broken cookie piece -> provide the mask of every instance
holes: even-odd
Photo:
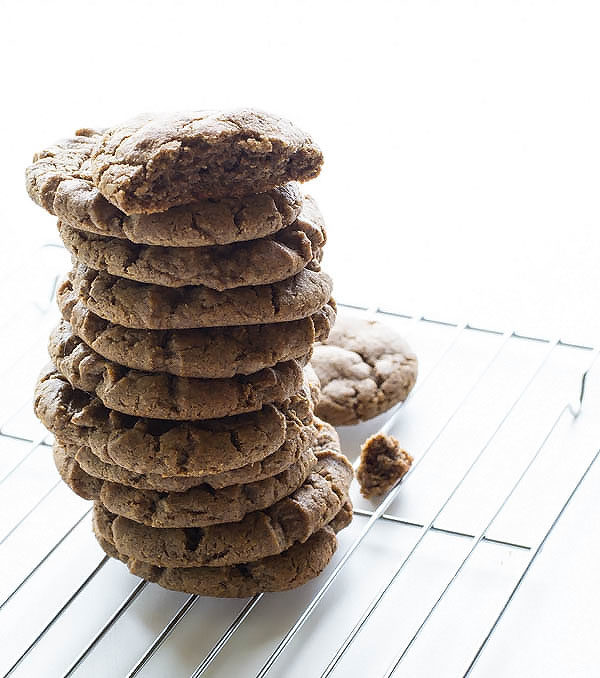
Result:
[[[361,449],[360,463],[356,474],[361,488],[361,493],[365,498],[378,497],[383,495],[400,479],[407,473],[412,463],[413,459],[405,450],[401,448],[397,439],[392,436],[381,434],[376,434],[367,439]]]

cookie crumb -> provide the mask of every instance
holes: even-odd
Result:
[[[356,474],[361,488],[361,494],[366,498],[382,496],[400,479],[406,474],[412,464],[413,458],[405,450],[401,448],[398,440],[392,436],[381,434],[375,434],[366,440],[361,449],[360,463]]]

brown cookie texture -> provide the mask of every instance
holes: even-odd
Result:
[[[56,196],[62,185],[67,182],[91,182],[89,160],[92,149],[102,133],[91,130],[79,130],[74,137],[63,140],[35,154],[32,163],[26,168],[26,187],[29,195],[34,202],[52,214],[56,214],[55,208]]]
[[[323,307],[331,297],[332,279],[325,273],[304,269],[294,276],[286,280],[266,285],[241,287],[220,292],[204,286],[187,286],[179,288],[172,288],[129,280],[91,269],[84,264],[76,262],[69,276],[73,289],[85,307],[104,319],[126,327],[142,329],[185,329],[203,327],[227,327],[235,325],[251,325],[286,322],[309,317]]]
[[[399,480],[408,472],[413,460],[412,456],[400,447],[399,441],[395,437],[382,434],[376,434],[369,437],[362,446],[360,460],[356,475],[361,489],[361,494],[367,498],[382,496]]]
[[[135,244],[126,240],[88,233],[78,230],[59,220],[58,229],[65,246],[76,259],[95,269],[135,281],[177,288],[189,285],[202,285],[218,291],[251,285],[262,285],[287,279],[308,266],[313,270],[319,270],[323,247],[326,238],[322,217],[312,198],[307,198],[301,213],[294,223],[269,237],[229,245],[209,247],[167,247]]]
[[[415,383],[417,376],[417,358],[401,335],[392,328],[378,321],[351,316],[343,316],[338,318],[326,341],[315,346],[311,363],[321,382],[321,398],[316,411],[319,417],[335,425],[347,425],[370,419],[387,410],[397,403],[405,400]]]
[[[347,501],[348,490],[353,474],[352,468],[346,458],[333,452],[317,452],[318,463],[303,485],[290,495],[265,509],[248,513],[241,521],[191,528],[158,528],[146,526],[121,516],[111,516],[109,539],[120,553],[162,567],[221,566],[249,562],[280,553],[296,542],[304,542],[313,534],[330,522],[339,512]],[[104,538],[107,530],[98,530]]]
[[[105,131],[92,150],[90,160],[93,183],[109,201],[127,214],[145,214],[162,212],[176,205],[185,205],[204,198],[236,197],[266,191],[292,180],[306,181],[318,176],[323,160],[321,151],[307,135],[287,120],[257,110],[242,109],[231,111],[203,111],[162,115],[142,115]]]
[[[252,373],[285,361],[301,357],[310,352],[313,342],[326,340],[336,316],[335,303],[332,299],[309,317],[293,321],[263,325],[236,326],[225,328],[199,328],[183,330],[144,330],[127,328],[105,320],[85,307],[73,290],[70,280],[66,279],[58,286],[57,301],[64,319],[71,324],[73,332],[98,353],[104,357],[125,366],[144,371],[163,372],[187,377],[220,378]]]
[[[347,503],[330,523],[316,532],[305,543],[296,543],[280,554],[263,558],[246,564],[218,567],[196,567],[180,568],[158,567],[122,554],[115,548],[110,527],[111,515],[100,505],[95,506],[94,529],[98,542],[107,555],[125,562],[133,574],[168,589],[197,595],[230,598],[243,598],[266,592],[284,591],[298,587],[319,575],[329,562],[337,547],[336,532],[342,529],[351,521],[352,507]]]
[[[133,214],[129,216],[110,203],[92,183],[89,160],[92,150],[101,137],[101,133],[82,129],[73,137],[59,142],[35,154],[33,162],[26,170],[26,187],[32,200],[73,228],[92,233],[124,239],[140,244],[180,247],[198,247],[227,244],[261,238],[277,232],[295,220],[302,206],[302,197],[298,184],[294,182],[275,187],[268,191],[236,198],[226,197],[219,200],[207,199],[173,208],[157,214]]]
[[[309,362],[304,368],[305,380],[308,386],[313,404],[316,408],[320,400],[321,394],[321,384],[318,376],[311,363]],[[328,336],[330,329],[329,329],[326,336]]]
[[[160,493],[169,492],[184,492],[201,484],[217,489],[234,485],[254,483],[281,473],[297,462],[304,453],[315,443],[315,428],[307,425],[300,428],[290,427],[284,443],[275,451],[263,459],[223,472],[198,476],[164,476],[155,472],[137,473],[116,464],[104,461],[94,454],[89,447],[80,445],[57,438],[58,443],[70,457],[74,458],[85,473],[98,479],[141,490],[155,490]]]
[[[327,422],[322,420],[318,417],[314,417],[313,423],[315,430],[315,444],[318,450],[329,450],[337,453],[342,454],[340,439],[336,430],[332,425]]]
[[[69,455],[66,449],[55,443],[54,450],[54,460],[63,480],[78,494],[84,498],[98,500],[111,512],[142,524],[158,528],[179,527],[199,527],[242,520],[250,512],[267,508],[296,490],[306,479],[316,464],[317,460],[311,448],[306,449],[292,465],[277,475],[255,482],[234,485],[218,490],[206,485],[199,485],[183,492],[163,492],[136,489],[110,481],[103,481],[87,474],[74,458]]]
[[[266,403],[285,401],[303,386],[303,365],[306,360],[293,360],[281,363],[253,374],[221,379],[203,379],[177,376],[165,373],[149,373],[125,367],[103,358],[72,332],[70,325],[63,320],[51,333],[49,341],[49,353],[52,361],[58,370],[74,387],[97,395],[105,406],[127,414],[144,417],[183,420],[211,419],[260,410]]]
[[[55,444],[53,448],[53,454],[55,465],[63,481],[79,496],[87,500],[96,500],[100,496],[100,492],[104,483],[99,479],[90,475],[83,470],[75,458],[65,453],[64,449]]]
[[[312,422],[312,406],[304,388],[284,403],[267,405],[255,412],[226,418],[195,422],[182,422],[133,417],[106,408],[97,397],[73,387],[51,364],[41,372],[35,391],[34,410],[39,419],[60,440],[79,447],[89,447],[90,451],[103,462],[120,466],[134,473],[193,478],[196,485],[201,477],[203,482],[218,483],[214,478],[206,478],[245,467],[254,473],[261,470],[261,462],[275,453],[286,443],[289,447],[283,458],[292,460],[303,443],[306,433],[305,428]],[[224,481],[242,482],[238,475],[224,476]]]

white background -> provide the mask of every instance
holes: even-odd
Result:
[[[309,189],[318,199],[328,223],[330,239],[326,259],[340,299],[502,329],[506,328],[600,345],[599,187],[600,183],[600,6],[593,2],[554,1],[526,2],[347,2],[322,0],[318,2],[80,2],[3,2],[0,29],[3,107],[0,215],[4,245],[0,252],[3,304],[11,313],[31,291],[26,284],[31,267],[40,268],[40,245],[57,237],[52,218],[31,203],[24,190],[23,170],[34,151],[83,126],[106,126],[143,111],[251,105],[287,116],[312,134],[325,151],[326,167]],[[481,676],[593,675],[598,653],[593,647],[598,601],[598,467],[593,469],[479,666]],[[416,455],[451,401],[489,357],[460,344],[448,373],[431,380],[426,395],[413,399],[400,422],[399,435]],[[473,416],[459,419],[436,460],[442,470],[447,449],[475,452],[528,372],[515,360],[486,384],[487,401],[474,392]],[[573,458],[584,447],[574,435],[586,430],[586,454],[594,450],[597,422],[591,410],[573,429],[559,435],[552,482],[527,496],[554,503],[572,486]],[[549,417],[548,400],[559,406],[576,370],[570,362],[566,374],[552,372],[532,397],[533,404],[505,446],[515,454],[527,425],[543,430],[539,412]],[[96,595],[108,616],[124,595],[125,569],[112,562]],[[66,629],[49,654],[39,651],[41,666],[57,648],[72,651],[63,640],[80,631],[79,648],[98,626],[85,607],[82,627],[68,615],[56,632]],[[402,507],[415,512],[432,499],[432,486],[416,477],[404,490]],[[60,564],[58,582],[70,587],[72,568],[82,563],[80,550]],[[13,371],[14,389],[30,397],[20,364]],[[132,661],[148,640],[136,626],[133,633]],[[35,373],[44,353],[42,344],[35,356],[24,355]],[[414,339],[424,366],[428,358],[428,342]],[[514,513],[531,517],[540,506],[535,501]],[[49,615],[66,594],[59,588],[48,604]],[[21,625],[6,617],[9,628],[27,630],[33,611]],[[1,397],[11,400],[13,383],[5,379]],[[589,403],[600,400],[597,373]],[[132,625],[151,619],[142,613],[128,617]],[[204,606],[193,619],[200,625],[208,619]],[[424,601],[412,578],[414,605]],[[479,516],[477,505],[466,504],[468,517]],[[92,542],[87,524],[81,532],[82,543]],[[201,627],[192,623],[191,649]],[[30,496],[17,488],[14,493],[26,503]],[[3,333],[9,357],[12,338]],[[32,597],[31,610],[38,610],[40,599]],[[446,654],[432,657],[445,665]],[[440,471],[438,482],[450,482]]]
[[[143,111],[251,105],[288,116],[314,136],[325,152],[326,164],[321,177],[310,185],[327,219],[331,239],[326,261],[336,281],[338,298],[393,306],[395,310],[565,337],[596,343],[599,336],[600,252],[598,188],[600,184],[600,8],[596,2],[542,0],[538,2],[326,1],[126,1],[79,2],[3,2],[0,40],[3,98],[0,216],[5,240],[1,259],[26,265],[33,244],[56,235],[52,219],[29,202],[23,187],[23,169],[34,151],[82,126],[106,126]]]

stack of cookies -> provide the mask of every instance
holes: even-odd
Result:
[[[330,278],[319,268],[326,235],[317,204],[300,192],[299,183],[319,174],[323,155],[307,135],[285,120],[252,110],[141,117],[102,132],[87,129],[37,154],[27,172],[27,190],[34,201],[58,218],[58,230],[73,259],[73,268],[58,289],[57,299],[62,318],[49,339],[50,364],[43,370],[36,389],[35,412],[55,437],[54,457],[61,476],[77,494],[94,501],[94,533],[105,552],[125,562],[133,573],[168,588],[203,595],[245,597],[259,592],[291,589],[319,574],[336,550],[336,532],[351,522],[352,510],[348,495],[353,470],[340,451],[336,431],[313,416],[319,382],[307,366],[314,342],[325,340],[336,317]]]

